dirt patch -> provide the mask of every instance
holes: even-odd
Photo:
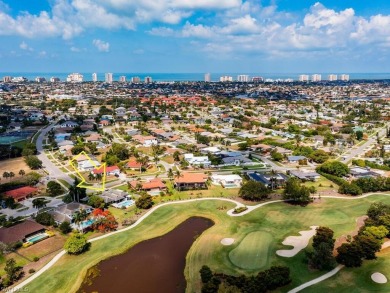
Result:
[[[16,176],[12,178],[16,178],[21,177],[19,174],[19,170],[24,170],[26,174],[30,172],[31,170],[24,161],[25,160],[21,157],[19,158],[15,158],[6,160],[2,160],[0,164],[0,175],[1,177],[4,172],[13,172]],[[11,179],[9,179],[1,178],[2,183],[7,182]]]
[[[365,221],[368,217],[367,215],[363,215],[365,216],[358,217],[356,220],[356,225],[355,229],[351,232],[347,234],[345,234],[336,239],[334,247],[334,251],[333,252],[335,256],[337,253],[337,248],[341,246],[343,243],[347,243],[348,241],[349,236],[352,238],[357,235],[361,227],[364,225]]]

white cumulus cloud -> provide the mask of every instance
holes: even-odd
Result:
[[[110,48],[110,44],[107,42],[105,42],[99,39],[94,39],[92,43],[93,43],[93,45],[99,50],[97,51],[104,52],[109,52]]]

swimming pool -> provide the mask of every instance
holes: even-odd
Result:
[[[113,206],[117,208],[126,208],[135,204],[135,201],[133,200],[126,200],[118,203],[114,203]]]
[[[45,233],[40,233],[26,239],[26,242],[34,243],[33,244],[49,237],[49,235]]]
[[[79,227],[82,229],[85,229],[91,226],[95,221],[95,219],[89,219],[87,220],[86,220],[82,222],[79,223],[78,226]]]

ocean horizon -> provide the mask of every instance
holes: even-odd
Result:
[[[305,74],[310,75],[315,74],[319,74],[322,76],[322,80],[327,80],[329,74],[334,74],[338,75],[347,74],[350,76],[350,80],[379,80],[390,79],[390,73],[355,73],[341,72],[337,73],[333,72],[319,73],[320,72],[282,73],[214,73],[210,72],[211,81],[219,81],[220,76],[232,76],[235,81],[238,75],[249,75],[250,78],[255,77],[261,77],[265,79],[271,79],[275,80],[280,79],[284,80],[289,79],[298,80],[300,74]],[[132,77],[138,77],[142,80],[149,75],[153,81],[161,82],[178,81],[204,81],[204,77],[205,73],[133,73],[113,72],[113,81],[119,81],[119,76],[126,76],[126,81],[130,81]],[[34,81],[36,77],[44,77],[47,81],[52,77],[58,77],[61,81],[65,81],[67,77],[71,72],[0,72],[1,77],[7,76],[18,77],[22,76],[26,78],[30,81]],[[84,81],[92,81],[92,72],[78,72],[84,76]],[[95,72],[97,73],[98,81],[104,81],[105,77],[105,73]]]

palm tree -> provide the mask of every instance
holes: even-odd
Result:
[[[89,173],[88,176],[88,178],[91,182],[94,178],[95,180],[95,177],[93,173]]]
[[[18,174],[21,176],[24,176],[25,175],[25,171],[24,170],[20,170]]]
[[[103,176],[101,173],[97,173],[99,174],[96,174],[96,179],[97,181],[101,181]]]
[[[9,177],[11,178],[15,177],[15,173],[11,171],[10,173],[9,171]]]
[[[80,209],[80,210],[75,212],[73,215],[73,219],[75,224],[79,226],[79,224],[87,218],[87,213],[84,209]]]
[[[170,168],[169,167],[168,173],[168,177],[172,182],[172,180],[174,176],[173,170]]]

